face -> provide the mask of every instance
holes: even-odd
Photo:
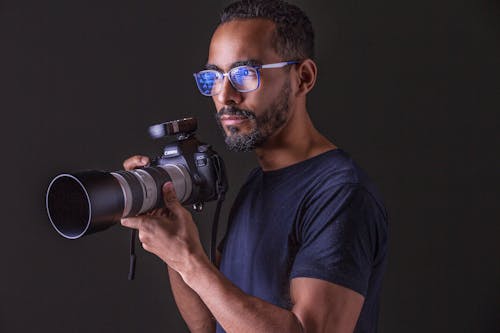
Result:
[[[248,151],[263,145],[284,127],[288,118],[289,108],[290,86],[289,73],[287,68],[261,69],[260,74],[260,85],[258,89],[251,92],[241,93],[234,89],[226,77],[222,91],[213,97],[217,111],[216,118],[219,125],[223,131],[228,148],[235,151]],[[272,44],[275,26],[271,21],[260,19],[248,19],[231,21],[218,27],[213,36],[211,42],[207,67],[226,72],[235,67],[247,64],[264,64],[280,62],[288,59],[283,59],[276,53]]]

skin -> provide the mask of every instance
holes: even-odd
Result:
[[[122,225],[139,230],[139,238],[145,249],[161,258],[168,266],[170,281],[178,307],[191,332],[215,332],[214,317],[227,332],[353,332],[364,300],[363,296],[345,287],[321,280],[310,278],[293,278],[290,284],[290,293],[293,306],[289,311],[244,293],[222,275],[216,267],[212,265],[202,248],[197,229],[190,213],[178,202],[171,183],[167,183],[163,188],[165,208],[150,214],[122,220]],[[307,59],[287,70],[283,69],[266,69],[262,71],[261,87],[255,91],[247,93],[236,92],[226,79],[222,92],[212,98],[217,111],[229,106],[253,111],[258,117],[273,104],[288,79],[290,87],[287,118],[283,125],[272,133],[265,143],[254,150],[262,170],[276,170],[296,163],[336,148],[314,128],[306,109],[306,95],[313,88],[317,73],[316,66],[312,60]],[[208,63],[226,72],[238,61],[257,60],[265,64],[286,61],[277,54],[272,45],[273,23],[265,19],[235,20],[218,27],[212,38],[209,53]],[[236,126],[239,134],[247,133],[257,126],[255,121],[239,117],[221,119],[221,124],[226,135],[233,135],[228,126]],[[124,168],[128,170],[148,164],[149,160],[143,156],[134,156],[124,161]]]

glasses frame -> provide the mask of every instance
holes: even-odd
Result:
[[[219,94],[222,90],[222,85],[218,92],[214,93],[207,94],[203,93],[203,92],[199,85],[198,79],[198,75],[204,72],[217,72],[222,76],[222,80],[224,80],[224,77],[227,77],[232,87],[237,91],[243,93],[249,92],[257,90],[260,86],[260,70],[262,69],[277,68],[281,68],[293,64],[299,63],[299,61],[286,61],[282,62],[268,64],[256,65],[247,65],[237,66],[233,68],[226,72],[222,72],[217,70],[211,69],[204,70],[196,73],[193,73],[198,89],[202,95],[212,97],[210,96],[215,96]],[[250,67],[256,69],[257,80],[257,84],[256,88],[243,90],[237,88],[235,84],[231,79],[230,72],[241,67]]]

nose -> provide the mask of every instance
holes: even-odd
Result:
[[[215,97],[220,104],[227,105],[236,105],[242,102],[242,94],[235,89],[232,85],[227,77],[226,77],[223,82],[221,91]]]

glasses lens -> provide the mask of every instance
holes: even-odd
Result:
[[[229,77],[231,82],[236,89],[241,92],[246,92],[254,90],[258,88],[259,82],[259,78],[257,70],[255,68],[247,66],[239,66],[241,67],[236,67],[232,69],[229,73]]]
[[[206,96],[211,96],[217,93],[218,89],[220,86],[220,82],[223,77],[219,72],[212,70],[206,70],[195,74],[196,83],[201,93]]]

